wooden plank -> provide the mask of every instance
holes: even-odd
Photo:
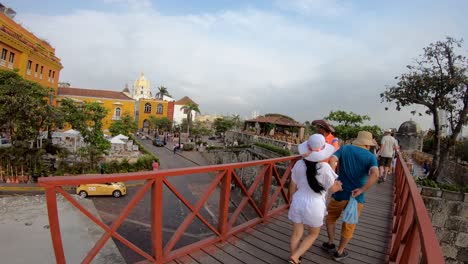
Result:
[[[261,259],[265,262],[273,264],[284,264],[284,259],[282,259],[265,251],[261,248],[261,243],[259,248],[253,244],[243,239],[249,235],[245,233],[242,233],[233,238],[228,239],[228,241],[238,248],[244,251]]]
[[[208,254],[215,259],[223,263],[230,264],[242,264],[244,263],[227,253],[215,246],[209,246],[202,249],[204,252]]]
[[[201,250],[197,251],[192,253],[190,253],[190,256],[198,262],[204,264],[217,264],[222,263],[206,253]]]
[[[193,259],[193,258],[188,255],[186,255],[181,257],[180,257],[175,260],[178,264],[198,264],[198,262]]]
[[[244,263],[256,263],[260,264],[264,263],[267,264],[267,262],[265,262],[254,255],[249,254],[248,252],[243,250],[228,242],[223,242],[225,243],[219,243],[216,245],[219,249],[224,251],[229,254],[238,259]]]
[[[364,255],[364,261],[368,263],[378,263],[386,257],[386,251],[387,247],[377,246],[371,244],[364,239],[364,240],[359,241],[358,237],[355,236],[348,245],[347,249],[350,253],[350,255],[355,254]],[[328,241],[328,237],[325,230],[325,227],[322,227],[321,233],[317,239],[318,242],[314,243],[320,246],[323,242]],[[281,231],[285,234],[289,236],[292,230],[292,226],[288,226],[285,222],[280,222],[282,229]],[[335,240],[337,244],[340,239],[339,232],[335,232]],[[272,227],[271,225],[276,223],[269,223],[269,226],[275,230],[280,231],[278,227]]]

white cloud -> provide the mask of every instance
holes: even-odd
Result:
[[[391,85],[395,76],[405,71],[404,66],[417,56],[428,43],[448,35],[467,38],[467,30],[457,26],[449,17],[435,21],[429,18],[417,21],[370,20],[363,23],[357,20],[350,21],[351,32],[341,33],[322,30],[319,26],[299,24],[278,13],[270,13],[253,9],[197,15],[168,16],[147,8],[146,12],[111,13],[92,11],[78,11],[66,15],[44,16],[22,14],[19,19],[39,36],[46,37],[56,49],[57,56],[61,58],[64,66],[59,80],[69,82],[75,87],[122,90],[127,82],[131,86],[142,70],[152,84],[154,95],[156,86],[165,85],[177,100],[186,95],[198,102],[203,113],[237,113],[243,116],[249,115],[255,109],[261,113],[274,112],[290,115],[300,121],[310,120],[323,117],[333,110],[342,110],[371,115],[372,123],[386,128],[395,127],[411,117],[407,112],[384,111],[379,95],[387,85]],[[427,119],[413,118],[423,123],[424,128],[429,127]],[[106,0],[112,2],[129,2],[133,1]]]
[[[290,10],[305,15],[312,15],[322,17],[338,17],[348,12],[349,6],[342,0],[276,0],[276,5],[281,8],[286,10]]]

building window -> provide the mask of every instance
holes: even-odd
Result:
[[[163,114],[163,105],[162,104],[158,104],[157,107],[157,114]]]
[[[183,109],[183,113],[186,114],[188,113],[188,109]]]
[[[29,75],[31,74],[32,61],[30,60],[28,60],[26,73]]]
[[[11,52],[10,51],[9,62],[12,63],[14,62],[14,59],[15,53]]]
[[[3,48],[2,50],[1,59],[2,60],[6,60],[7,54],[7,50]]]
[[[39,64],[36,64],[35,67],[35,73],[37,73],[38,72]]]
[[[121,107],[120,109],[119,107],[115,109],[115,115],[116,117],[120,117],[121,113]]]
[[[41,76],[43,73],[44,66],[41,66],[40,71]]]
[[[144,112],[146,113],[150,113],[151,111],[151,104],[150,103],[146,103],[144,107]]]
[[[143,91],[141,91],[140,94],[143,94]]]
[[[48,75],[48,82],[52,81],[51,80],[51,78],[52,70],[49,70]]]

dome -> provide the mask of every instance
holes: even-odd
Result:
[[[134,83],[134,87],[141,87],[147,89],[151,88],[150,87],[149,81],[145,78],[143,71],[140,76]]]
[[[401,134],[417,134],[421,132],[421,127],[415,121],[409,120],[411,121],[407,121],[401,124],[398,130],[398,133]]]

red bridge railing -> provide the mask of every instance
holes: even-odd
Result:
[[[39,179],[39,185],[45,187],[49,221],[53,245],[57,263],[66,263],[62,241],[57,206],[56,193],[61,194],[84,214],[105,231],[81,263],[90,263],[111,237],[118,240],[150,262],[159,263],[164,263],[201,248],[224,240],[257,224],[276,214],[280,213],[288,208],[289,204],[288,192],[284,185],[290,176],[293,165],[298,160],[299,156],[288,157],[241,163],[146,172],[104,175],[93,175],[67,176],[43,178]],[[145,180],[144,185],[136,192],[120,214],[110,225],[106,225],[99,219],[93,215],[61,187],[66,186],[76,186],[81,184],[134,181],[136,180]],[[147,191],[151,192],[151,245],[152,252],[148,253],[117,233],[118,228]],[[191,211],[185,218],[171,238],[163,246],[163,189],[164,185]],[[170,183],[169,178],[202,173],[216,174],[197,202],[192,204]],[[174,250],[174,247],[189,226],[197,216],[215,235]],[[214,226],[201,215],[200,210],[219,185],[219,208],[218,225]],[[235,170],[247,167],[260,167],[256,176],[250,187],[245,187]],[[229,204],[231,196],[231,186],[232,182],[241,190],[243,197],[233,212],[229,213]],[[257,217],[236,225],[238,218],[248,203],[256,211]],[[262,186],[260,201],[255,201],[253,195],[258,186]],[[286,167],[284,172],[281,176],[276,165],[281,164]],[[280,205],[275,204],[281,194],[284,202]],[[276,189],[272,189],[273,178],[275,181]]]
[[[389,258],[390,262],[401,263],[421,263],[436,264],[445,263],[441,248],[430,220],[424,203],[413,178],[411,175],[406,163],[403,159],[402,155],[399,151],[396,168],[395,177],[393,220],[392,236],[391,247],[389,251]]]
[[[201,248],[224,240],[257,224],[287,209],[289,205],[289,199],[285,184],[290,176],[293,165],[300,157],[294,156],[274,159],[222,165],[133,173],[105,175],[90,175],[53,177],[39,179],[39,184],[45,188],[52,241],[57,263],[65,263],[65,257],[60,230],[57,206],[56,194],[59,193],[105,231],[81,263],[90,263],[108,240],[112,237],[118,240],[150,262],[164,263]],[[389,254],[389,262],[402,263],[444,263],[444,259],[436,236],[421,197],[405,163],[398,153],[394,198],[392,239]],[[105,224],[86,209],[61,187],[66,186],[74,186],[82,184],[124,181],[146,180],[145,184],[137,191],[116,219],[109,225]],[[151,253],[146,252],[116,232],[118,228],[147,191],[151,192]],[[191,211],[170,239],[164,245],[163,240],[163,189],[164,185]],[[169,182],[169,178],[202,173],[215,173],[215,176],[197,202],[193,205]],[[215,235],[174,250],[175,245],[195,218],[200,219]],[[200,210],[218,186],[220,185],[218,225],[214,226],[201,215]],[[245,187],[235,170],[249,167],[260,167],[251,186]],[[244,196],[233,213],[229,211],[229,203],[231,196],[231,183],[236,184]],[[248,203],[253,207],[258,216],[241,224],[235,225],[240,214]],[[254,191],[262,184],[260,201],[256,202],[253,197]],[[278,163],[287,164],[284,172],[281,176],[277,168]],[[284,198],[284,203],[272,208],[280,195]],[[277,186],[276,190],[272,191],[273,178]]]

